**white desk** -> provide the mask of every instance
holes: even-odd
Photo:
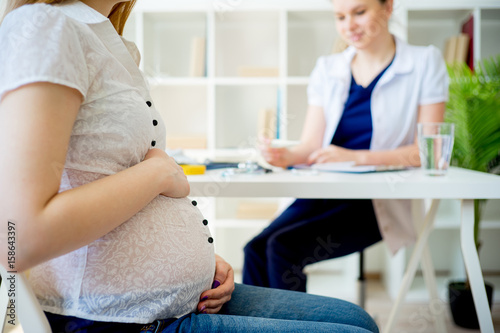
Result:
[[[288,171],[257,175],[238,175],[222,178],[219,171],[211,171],[204,175],[188,176],[191,186],[191,196],[204,197],[285,197],[308,198],[399,199],[432,199],[431,207],[422,219],[422,227],[404,276],[397,299],[393,306],[385,332],[392,331],[401,304],[413,280],[419,261],[421,261],[425,280],[431,294],[431,299],[438,299],[434,271],[427,245],[428,237],[433,228],[434,218],[440,199],[460,199],[462,203],[461,246],[467,272],[471,283],[473,296],[479,319],[481,331],[485,333],[494,331],[492,319],[485,290],[483,277],[474,241],[474,210],[473,199],[500,199],[500,177],[493,175],[456,168],[451,168],[445,177],[431,177],[423,175],[419,169],[403,171],[360,174],[332,173],[320,173],[316,175],[295,175]],[[436,317],[436,331],[445,332],[443,319]]]

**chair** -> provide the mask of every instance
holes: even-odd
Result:
[[[362,250],[360,251],[359,252],[359,266],[358,287],[358,305],[362,308],[366,310],[365,308],[366,294],[366,282],[364,268],[364,251]]]
[[[51,329],[47,319],[24,273],[8,273],[0,264],[0,328],[4,327],[6,321],[15,320],[16,326],[21,324],[24,332],[29,333],[33,332],[42,333],[51,333]],[[9,304],[15,305],[15,311],[8,308]],[[11,284],[15,285],[11,289]],[[12,317],[10,316],[12,311]]]

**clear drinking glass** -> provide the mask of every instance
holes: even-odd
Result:
[[[433,176],[440,176],[445,175],[449,166],[451,158],[454,140],[454,123],[417,123],[418,137],[419,151],[422,169],[425,174]]]

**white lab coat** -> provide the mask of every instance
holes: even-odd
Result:
[[[433,46],[412,46],[396,38],[396,54],[393,62],[380,79],[372,91],[371,106],[373,129],[370,151],[386,150],[412,144],[415,140],[418,106],[448,101],[448,77],[444,61],[438,49]],[[350,47],[343,52],[319,58],[310,78],[308,89],[308,103],[312,106],[319,106],[323,108],[326,121],[326,127],[323,138],[323,148],[329,145],[340,120],[348,97],[351,80],[351,71],[350,64],[356,52],[356,48]],[[417,236],[411,218],[411,202],[407,200],[372,200],[381,233],[391,252],[395,253],[402,247],[412,244]],[[388,185],[397,180],[388,175]]]

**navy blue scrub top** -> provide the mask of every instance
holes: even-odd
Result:
[[[383,74],[392,63],[392,62],[383,70],[377,76],[366,88],[357,84],[351,73],[351,82],[348,99],[346,101],[343,113],[331,142],[334,145],[350,149],[370,149],[372,134],[371,97],[373,89]]]

